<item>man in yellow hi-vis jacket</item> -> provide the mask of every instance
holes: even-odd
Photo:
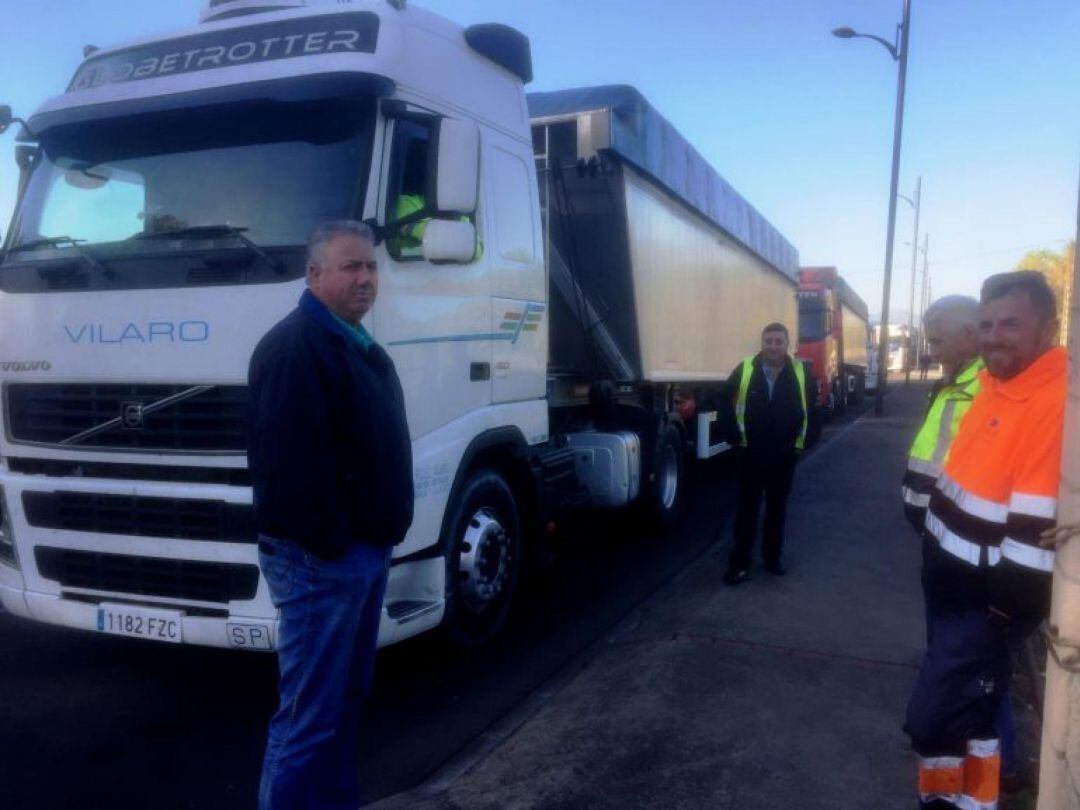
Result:
[[[787,328],[781,323],[770,323],[763,330],[760,354],[743,360],[729,377],[728,388],[733,400],[739,433],[737,508],[734,529],[734,545],[724,579],[726,584],[737,585],[748,579],[759,508],[764,495],[765,515],[763,531],[763,554],[766,570],[777,576],[787,573],[782,563],[783,537],[787,499],[791,488],[797,455],[806,447],[813,391],[801,362],[793,360],[788,354],[789,338]]]
[[[978,375],[985,365],[979,356],[978,301],[972,297],[955,295],[936,300],[925,312],[924,327],[933,360],[942,365],[943,377],[931,388],[926,415],[909,452],[908,463],[902,486],[905,514],[919,534],[923,536],[926,511],[934,487],[941,474],[949,449],[962,421],[980,387]]]

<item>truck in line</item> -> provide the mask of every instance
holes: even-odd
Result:
[[[816,381],[820,406],[826,414],[842,414],[849,404],[857,404],[864,398],[867,388],[869,328],[867,305],[839,274],[836,267],[801,267],[798,274],[799,334],[797,357],[809,363],[812,375]]]
[[[525,96],[532,69],[528,38],[503,24],[461,26],[402,2],[210,1],[191,29],[91,52],[64,91],[30,116],[19,136],[20,193],[0,266],[0,509],[0,601],[11,614],[93,631],[223,647],[274,649],[277,616],[258,568],[245,449],[247,363],[258,338],[294,306],[304,287],[306,235],[320,221],[350,217],[370,222],[379,234],[380,295],[365,324],[394,359],[405,393],[414,457],[415,521],[393,559],[378,641],[384,646],[441,625],[462,644],[481,644],[504,624],[524,565],[549,524],[571,509],[632,507],[663,523],[678,514],[688,464],[730,447],[729,421],[715,405],[729,371],[756,348],[765,321],[795,322],[797,252],[631,87],[593,88]],[[401,196],[421,197],[426,228],[419,248],[399,239]]]

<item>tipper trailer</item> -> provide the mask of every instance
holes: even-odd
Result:
[[[635,90],[620,87],[524,95],[533,71],[527,38],[504,25],[459,26],[404,2],[213,1],[192,29],[92,52],[63,94],[44,103],[19,134],[20,194],[0,270],[0,379],[4,430],[0,442],[0,600],[11,613],[68,626],[183,643],[273,650],[277,616],[258,568],[245,452],[246,368],[254,344],[294,305],[304,286],[304,241],[314,223],[346,217],[365,219],[379,232],[380,294],[365,323],[394,359],[404,389],[415,458],[416,520],[394,555],[380,629],[381,646],[441,625],[464,644],[481,643],[504,624],[524,562],[550,522],[571,508],[633,506],[662,522],[678,513],[688,457],[705,458],[729,447],[728,419],[703,405],[721,400],[722,383],[739,358],[756,351],[761,325],[776,319],[794,326],[797,253]],[[401,196],[421,197],[426,227],[418,250],[398,238]]]
[[[835,267],[802,267],[798,273],[799,335],[797,356],[808,362],[817,387],[820,406],[828,413],[842,413],[849,404],[857,404],[865,396],[868,365],[869,324],[867,305],[839,274]]]

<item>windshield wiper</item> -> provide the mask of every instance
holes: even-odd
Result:
[[[252,253],[273,269],[277,274],[283,274],[286,270],[284,264],[277,258],[270,255],[260,246],[244,234],[249,228],[223,224],[218,225],[210,225],[190,226],[181,228],[136,234],[129,238],[137,240],[164,240],[178,238],[210,238],[231,236],[236,238]]]
[[[62,245],[68,246],[82,259],[94,269],[100,272],[107,278],[112,279],[116,277],[115,271],[107,266],[99,259],[86,250],[80,243],[87,240],[79,239],[64,235],[66,236],[45,237],[17,244],[7,250],[4,256],[15,253],[32,250],[44,247],[58,247]]]

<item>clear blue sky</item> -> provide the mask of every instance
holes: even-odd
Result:
[[[634,84],[674,123],[720,172],[797,246],[803,264],[836,264],[876,312],[880,304],[896,71],[885,50],[867,40],[841,41],[828,31],[843,24],[890,39],[900,14],[900,0],[684,0],[677,2],[594,0],[430,0],[418,3],[460,22],[500,21],[516,26],[532,39],[536,91],[613,82]],[[1011,267],[1028,248],[1060,249],[1075,232],[1080,161],[1080,3],[1075,0],[913,0],[912,42],[900,191],[911,197],[918,174],[923,178],[922,231],[930,233],[930,264],[934,293],[976,293],[982,277]],[[101,45],[194,23],[201,5],[197,0],[7,0],[0,40],[0,100],[24,115],[67,84],[86,42]],[[912,211],[901,201],[898,215],[893,308],[907,308]],[[7,226],[17,176],[11,156],[13,133],[0,137],[0,220]]]

